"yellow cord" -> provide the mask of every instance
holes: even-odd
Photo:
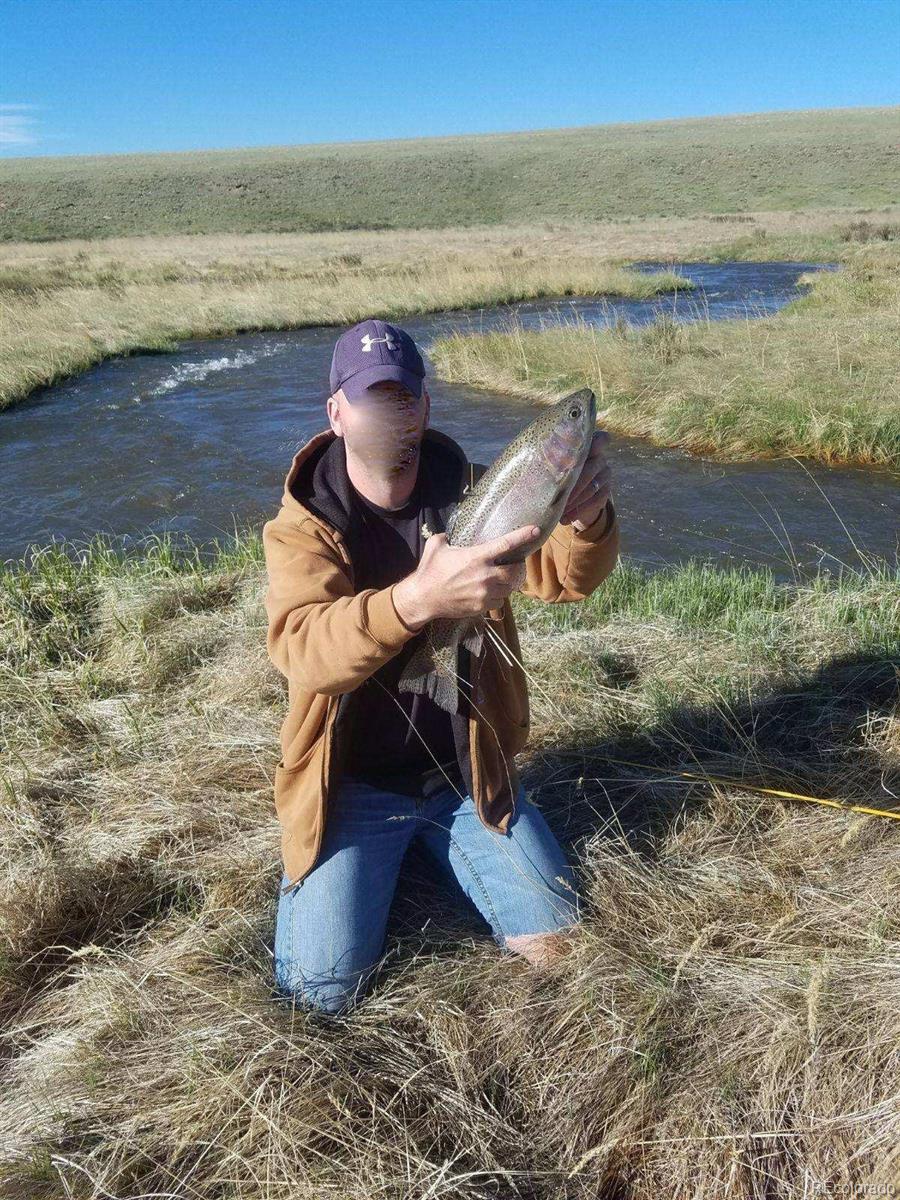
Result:
[[[667,771],[663,768],[612,758],[607,761],[644,770],[664,772],[723,786],[727,786],[769,795],[808,802],[830,807],[844,811],[884,817],[900,821],[900,810],[893,811],[851,804],[840,801],[747,784],[740,781],[682,771]]]

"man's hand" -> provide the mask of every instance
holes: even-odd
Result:
[[[392,594],[397,612],[406,624],[418,629],[437,617],[455,618],[476,617],[499,605],[513,591],[521,587],[526,574],[525,562],[498,565],[494,560],[534,541],[540,532],[536,526],[528,525],[472,547],[459,547],[447,544],[446,533],[433,533],[427,538],[422,556],[416,570],[395,585]]]
[[[593,435],[591,446],[581,472],[571,492],[560,520],[562,524],[571,524],[575,530],[580,532],[594,522],[605,507],[611,495],[611,470],[604,451],[611,437],[605,430],[596,430]]]

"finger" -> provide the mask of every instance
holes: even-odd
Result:
[[[604,487],[608,487],[611,479],[611,471],[608,462],[604,459],[595,466],[586,477],[578,482],[567,500],[564,513],[568,514],[576,506],[580,504],[587,498],[596,494]]]
[[[603,469],[609,469],[609,465],[602,447],[595,452],[591,453],[586,460],[572,489],[572,495],[576,495],[585,486],[590,484],[594,476]]]
[[[596,480],[605,480],[610,474],[610,467],[605,457],[592,461],[579,478],[572,490],[569,500],[586,492],[594,490]]]
[[[539,527],[532,525],[524,525],[508,533],[483,543],[476,547],[482,557],[488,561],[505,555],[527,544],[539,535],[540,531]]]
[[[589,459],[593,459],[603,452],[610,441],[610,436],[608,432],[604,430],[596,430],[593,435],[588,457]]]
[[[610,476],[606,475],[597,477],[592,486],[584,488],[576,497],[574,492],[566,501],[563,516],[570,516],[576,509],[580,509],[587,505],[592,504],[602,496],[609,496],[611,485]]]
[[[601,482],[596,490],[591,489],[582,499],[575,502],[569,502],[560,518],[560,522],[567,523],[575,518],[580,518],[582,513],[597,512],[608,502],[611,494],[611,484],[608,478],[605,482]]]
[[[500,579],[505,581],[507,587],[518,588],[524,580],[526,573],[526,569],[524,561],[520,561],[512,564],[504,564],[498,567],[498,572]]]
[[[610,442],[610,433],[606,430],[595,430],[594,435],[590,441],[590,449],[588,452],[588,457],[593,458],[602,453]]]

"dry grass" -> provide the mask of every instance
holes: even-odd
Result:
[[[598,395],[599,419],[612,430],[731,459],[805,454],[825,461],[900,467],[900,375],[896,356],[900,339],[900,255],[895,242],[880,247],[844,248],[841,271],[810,274],[811,294],[767,319],[716,321],[677,324],[668,316],[643,329],[622,324],[606,329],[575,319],[527,330],[511,320],[508,330],[483,334],[455,334],[437,341],[431,351],[436,370],[442,379],[548,401],[587,383]],[[690,309],[690,296],[680,305]]]
[[[533,741],[521,764],[527,786],[577,863],[586,917],[569,955],[546,975],[499,954],[491,939],[414,857],[394,910],[383,972],[365,1003],[345,1019],[291,1009],[275,999],[270,971],[280,844],[270,793],[286,689],[264,654],[263,565],[258,537],[250,536],[215,561],[182,560],[164,540],[123,561],[99,543],[79,556],[50,551],[0,576],[0,715],[4,738],[0,913],[2,1048],[0,1102],[0,1194],[19,1198],[169,1196],[364,1200],[378,1197],[678,1200],[798,1200],[813,1181],[846,1188],[900,1182],[900,904],[897,884],[900,823],[764,798],[744,787],[683,780],[680,769],[890,806],[900,804],[900,579],[884,573],[824,579],[801,589],[776,587],[767,574],[686,567],[648,576],[624,564],[587,603],[557,607],[515,598],[532,688]]]
[[[185,238],[158,244],[139,238],[131,244],[55,247],[35,255],[33,247],[7,247],[0,255],[0,408],[109,356],[141,349],[173,349],[179,340],[256,330],[354,322],[375,313],[388,319],[449,308],[467,308],[526,299],[573,294],[620,295],[644,298],[673,287],[677,281],[665,276],[649,277],[602,260],[576,245],[563,255],[556,238],[550,243],[495,240],[425,237],[367,238],[338,237],[279,240],[201,239],[192,247]]]
[[[383,232],[170,236],[0,245],[0,409],[116,353],[173,348],[181,338],[225,335],[245,330],[351,323],[373,313],[397,319],[414,313],[568,294],[649,295],[649,289],[672,286],[665,278],[652,281],[621,268],[624,259],[706,257],[717,251],[747,257],[833,258],[841,251],[834,222],[851,223],[863,210],[747,214],[743,216],[606,221]],[[880,225],[891,221],[894,209],[869,215]]]

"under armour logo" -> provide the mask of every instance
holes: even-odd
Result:
[[[399,347],[397,343],[389,334],[382,338],[373,338],[368,334],[361,337],[362,348],[364,352],[369,352],[374,344],[381,342],[386,343],[388,350],[397,350]]]

